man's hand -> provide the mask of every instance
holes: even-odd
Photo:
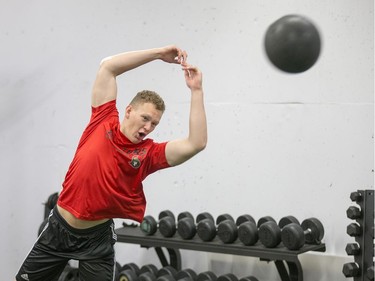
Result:
[[[192,91],[195,90],[201,90],[202,88],[202,74],[200,70],[196,67],[191,65],[189,65],[186,63],[182,63],[182,68],[184,71],[185,80],[187,85]]]
[[[173,45],[169,45],[171,46],[168,46],[161,48],[160,56],[161,57],[159,58],[165,62],[171,63],[180,64],[186,63],[187,57],[188,56],[186,52],[186,51],[183,50]]]

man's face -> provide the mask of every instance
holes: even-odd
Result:
[[[150,133],[154,130],[159,123],[163,113],[155,108],[155,105],[151,103],[143,103],[145,104],[132,105],[128,105],[125,112],[125,118],[123,123],[121,127],[121,130],[129,140],[133,143],[139,143]]]

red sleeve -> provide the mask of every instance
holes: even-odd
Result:
[[[167,161],[165,151],[166,146],[167,142],[163,142],[165,143],[153,143],[152,147],[150,149],[150,154],[151,156],[149,161],[147,171],[148,171],[147,175],[153,173],[158,170],[170,167],[170,166]]]
[[[107,119],[107,117],[113,116],[115,113],[118,117],[118,112],[116,106],[116,100],[113,100],[108,102],[97,107],[92,107],[92,112],[90,122],[88,126],[88,129],[90,126],[94,127],[99,123],[100,123]]]
[[[118,111],[116,107],[116,100],[113,100],[108,102],[97,107],[92,107],[92,112],[90,120],[82,135],[80,140],[80,144],[84,143],[87,137],[103,122],[109,119],[110,118],[116,118],[113,120],[118,120],[119,116]]]

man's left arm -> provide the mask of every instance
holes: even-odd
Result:
[[[169,165],[174,166],[178,165],[186,161],[204,149],[207,143],[207,124],[204,103],[204,97],[202,83],[202,72],[196,67],[185,64],[182,64],[184,72],[186,84],[190,88],[191,92],[190,114],[189,119],[189,135],[184,139],[173,140],[167,143],[166,148],[166,158]]]

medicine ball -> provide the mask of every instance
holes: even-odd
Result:
[[[271,62],[280,70],[290,73],[298,73],[306,71],[315,64],[319,56],[321,48],[321,41],[319,31],[312,22],[305,17],[298,15],[288,15],[280,18],[270,25],[266,32],[264,42],[266,54]]]

